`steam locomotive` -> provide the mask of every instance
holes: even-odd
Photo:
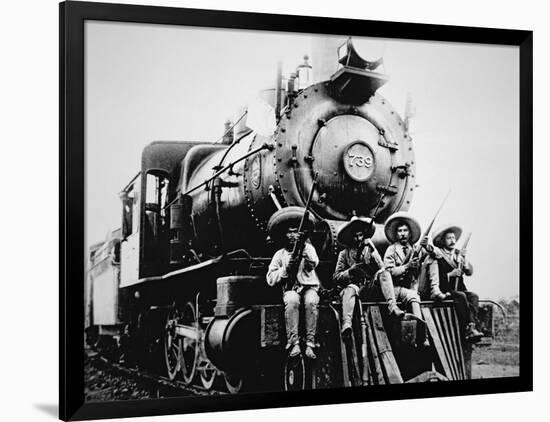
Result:
[[[336,297],[326,296],[321,305],[318,331],[319,355],[316,361],[287,358],[281,291],[266,284],[265,273],[276,246],[268,239],[267,222],[276,213],[283,213],[288,206],[304,207],[317,174],[311,210],[317,224],[310,238],[321,258],[317,271],[324,288],[329,290],[339,247],[335,234],[354,215],[373,218],[377,227],[373,241],[382,254],[387,245],[382,224],[394,212],[409,209],[415,189],[416,167],[413,142],[406,122],[377,90],[389,80],[380,70],[383,61],[370,62],[361,58],[350,39],[338,49],[339,69],[326,80],[312,81],[312,68],[306,59],[287,80],[278,69],[275,87],[261,92],[259,106],[245,109],[235,125],[227,124],[222,143],[153,142],[143,150],[140,171],[119,194],[122,204],[122,230],[104,245],[92,251],[88,283],[88,333],[93,342],[115,341],[120,358],[141,365],[153,365],[171,379],[181,377],[186,384],[198,384],[209,390],[221,381],[231,393],[248,388],[258,390],[286,390],[438,379],[462,379],[468,377],[467,351],[461,341],[452,304],[423,304],[426,313],[438,336],[432,334],[430,348],[417,347],[414,338],[418,329],[416,321],[391,321],[376,302],[357,305],[351,345],[343,342],[340,332],[340,306]]]

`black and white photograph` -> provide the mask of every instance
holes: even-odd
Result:
[[[2,218],[2,418],[8,421],[97,420],[222,422],[390,422],[543,421],[550,393],[548,248],[550,207],[547,128],[550,85],[550,29],[543,2],[396,0],[385,2],[330,1],[166,0],[29,0],[2,5]]]
[[[85,275],[84,285],[85,401],[94,402],[363,387],[408,383],[451,383],[479,379],[512,378],[520,376],[519,164],[520,134],[519,50],[518,46],[216,28],[87,20],[84,25]]]

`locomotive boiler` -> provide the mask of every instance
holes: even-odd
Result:
[[[377,309],[355,317],[356,349],[345,351],[340,334],[338,305],[328,301],[321,306],[318,335],[320,346],[319,360],[314,366],[289,364],[284,351],[284,323],[280,289],[268,287],[265,281],[266,269],[275,247],[268,237],[267,220],[291,206],[304,207],[317,174],[311,210],[316,222],[311,239],[321,257],[318,272],[323,286],[329,290],[338,246],[336,239],[337,229],[353,216],[370,217],[378,224],[374,241],[382,252],[387,241],[380,226],[391,213],[409,208],[416,187],[414,146],[405,121],[377,91],[388,79],[381,71],[382,61],[369,62],[358,55],[350,39],[339,50],[339,69],[326,80],[314,81],[307,58],[287,80],[278,70],[274,88],[262,92],[256,105],[243,110],[235,126],[228,126],[221,143],[179,142],[153,142],[143,150],[140,171],[120,193],[123,209],[120,262],[115,283],[118,287],[117,310],[109,321],[99,325],[99,334],[116,336],[125,359],[158,364],[171,379],[181,376],[186,384],[199,383],[210,389],[220,376],[231,393],[253,384],[260,389],[298,389],[308,385],[316,388],[373,383],[377,359],[362,354],[370,325],[372,344],[383,350],[384,346],[376,334],[387,322]],[[401,368],[400,379],[410,379],[432,369],[432,360],[404,354],[404,361],[417,363]],[[396,381],[379,367],[379,378]],[[408,348],[406,340],[393,346]],[[143,358],[143,354],[152,354],[155,358]],[[401,327],[410,334],[415,329]]]

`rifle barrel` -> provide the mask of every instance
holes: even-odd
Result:
[[[309,208],[310,208],[313,197],[313,196],[317,182],[318,173],[316,173],[314,177],[311,189],[309,193],[304,213],[300,222],[299,231],[299,232],[303,231],[304,226],[306,221],[309,217]]]
[[[299,233],[303,232],[306,222],[309,218],[309,210],[317,182],[318,173],[316,173],[314,177],[310,193],[309,192],[308,198],[304,212],[303,216],[302,216],[298,230]],[[305,244],[305,239],[297,241],[294,245],[291,255],[292,259],[298,260],[302,255]],[[288,274],[290,283],[293,283],[295,278],[296,278],[297,274],[293,273],[294,274]],[[299,268],[295,268],[296,273]]]
[[[428,236],[434,224],[436,219],[443,207],[447,200],[449,196],[451,191],[449,190],[446,195],[436,212],[434,216],[428,226],[423,235],[423,237]]]
[[[465,239],[461,249],[465,250],[467,247],[471,237],[472,233],[473,232],[469,232]]]

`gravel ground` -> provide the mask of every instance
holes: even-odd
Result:
[[[157,396],[154,391],[150,391],[150,387],[143,386],[134,380],[119,373],[108,366],[91,353],[86,357],[85,366],[85,401],[102,401],[131,400],[149,398],[156,398]]]
[[[476,347],[472,354],[472,378],[491,378],[519,376],[519,346],[516,344],[510,344],[494,343],[493,345],[487,346]]]
[[[85,365],[85,393],[86,401],[105,401],[132,400],[182,395],[173,391],[167,391],[160,386],[134,379],[105,364],[93,351],[86,356]],[[519,346],[512,344],[502,344],[496,343],[489,346],[479,346],[474,349],[472,357],[472,378],[489,378],[519,376]]]

